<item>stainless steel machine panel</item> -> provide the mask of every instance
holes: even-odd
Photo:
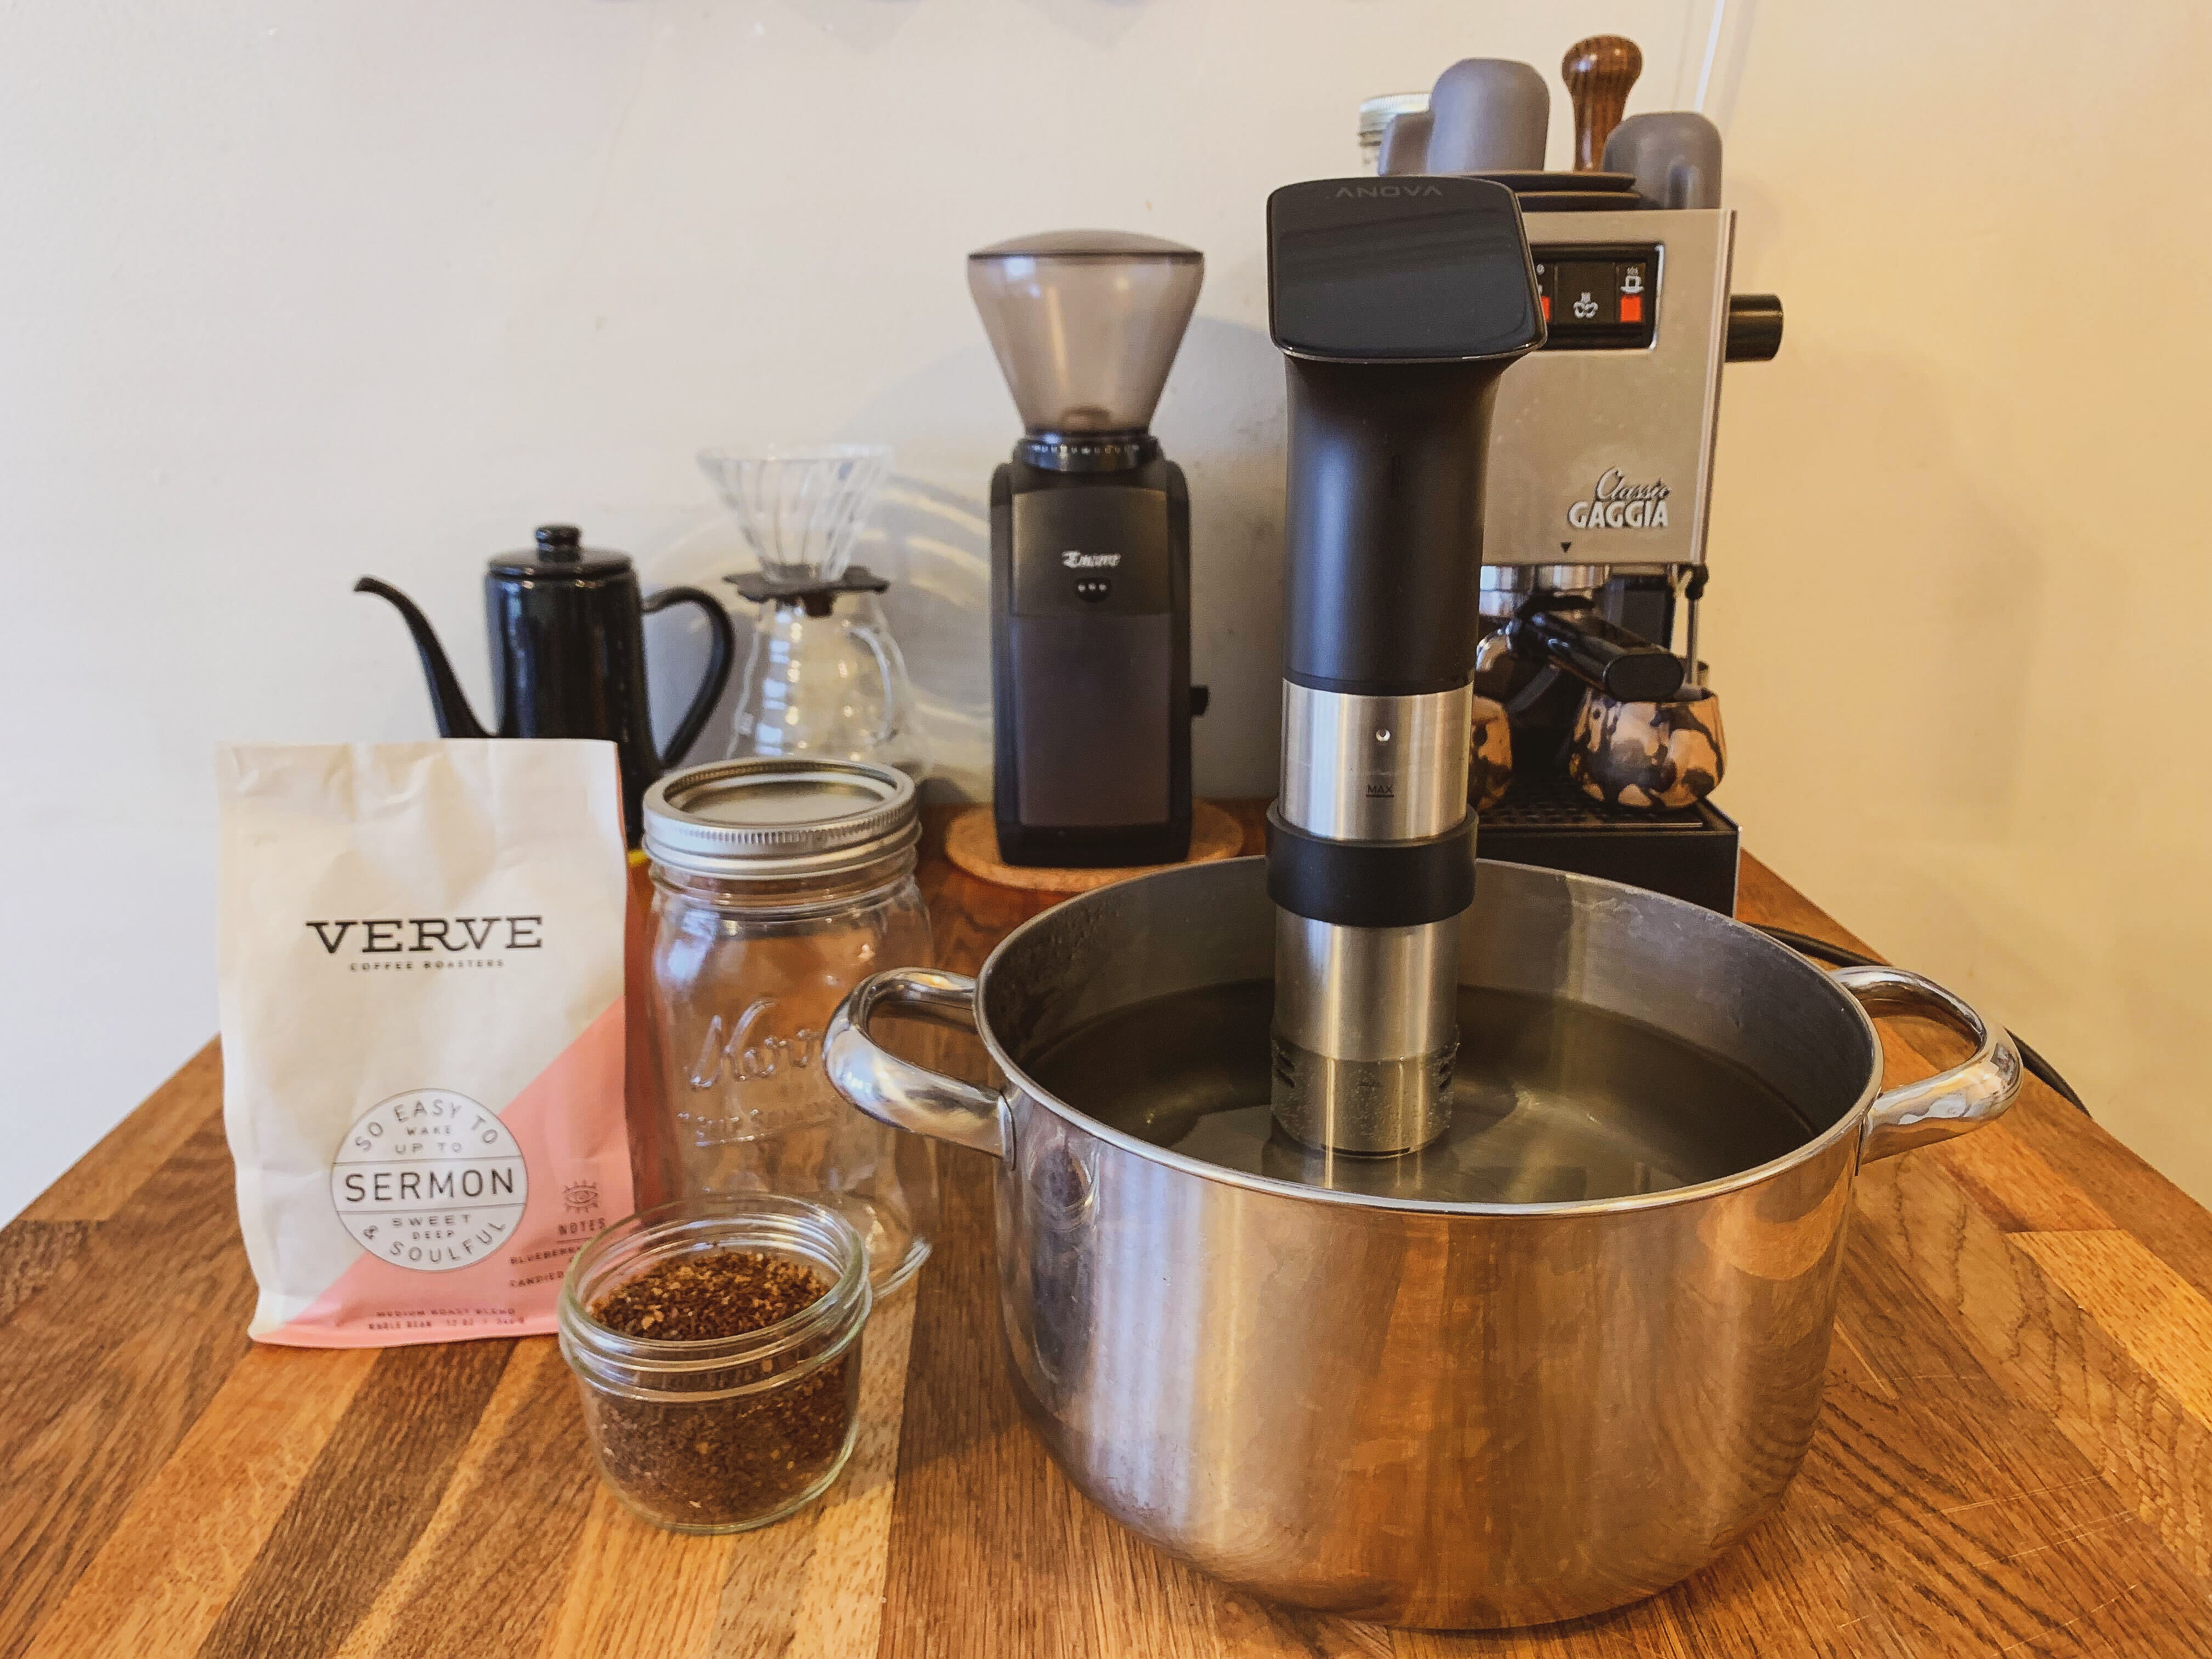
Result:
[[[1486,565],[1588,564],[1622,568],[1692,565],[1703,561],[1719,388],[1728,320],[1734,213],[1725,209],[1527,214],[1528,242],[1540,262],[1550,249],[1656,246],[1660,251],[1650,298],[1653,338],[1648,348],[1577,349],[1550,346],[1524,358],[1503,376],[1498,388],[1488,469],[1483,559]]]

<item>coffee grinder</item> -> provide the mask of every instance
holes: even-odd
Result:
[[[1183,475],[1147,429],[1203,281],[1202,255],[1171,241],[1127,233],[1073,229],[1018,238],[971,253],[967,266],[970,290],[1026,429],[1010,461],[996,468],[991,488],[994,814],[1000,858],[1008,865],[1090,867],[1167,863],[1187,855],[1192,822],[1190,719],[1200,710],[1190,684],[1188,501]]]
[[[1485,471],[1500,378],[1546,337],[1537,288],[1514,191],[1489,179],[1425,178],[1319,180],[1278,189],[1268,202],[1271,333],[1287,362],[1286,641],[1280,795],[1268,818],[1268,892],[1277,908],[1273,1109],[1279,1127],[1308,1148],[1365,1158],[1423,1147],[1447,1128],[1455,1048],[1459,917],[1474,898],[1474,816],[1468,803],[1470,684],[1477,648],[1477,574],[1483,560]]]
[[[1698,655],[1698,629],[1723,363],[1773,358],[1783,332],[1778,299],[1730,292],[1735,213],[1720,206],[1722,143],[1711,123],[1688,111],[1620,116],[1642,60],[1632,41],[1602,35],[1571,47],[1561,67],[1577,113],[1576,171],[1545,172],[1549,94],[1540,74],[1520,62],[1469,58],[1443,71],[1421,112],[1398,112],[1381,146],[1383,176],[1405,181],[1446,174],[1489,177],[1514,190],[1525,225],[1549,333],[1544,346],[1500,382],[1495,408],[1479,601],[1486,637],[1475,686],[1505,706],[1511,734],[1511,786],[1483,815],[1486,855],[1630,881],[1728,912],[1735,901],[1738,830],[1707,799],[1725,763],[1717,708]]]

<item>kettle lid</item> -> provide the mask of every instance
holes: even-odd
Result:
[[[581,580],[609,577],[630,571],[634,563],[628,555],[614,550],[585,549],[580,529],[569,525],[546,525],[535,530],[535,549],[495,556],[489,563],[492,574],[546,580]]]

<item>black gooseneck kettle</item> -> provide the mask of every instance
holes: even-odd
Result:
[[[398,609],[418,648],[440,732],[447,738],[580,738],[612,740],[618,749],[629,837],[634,846],[641,833],[642,793],[661,773],[679,763],[695,742],[726,685],[734,655],[733,629],[724,606],[703,590],[678,586],[643,598],[631,558],[619,552],[586,549],[573,526],[546,526],[537,530],[535,550],[493,557],[484,583],[498,724],[489,733],[477,722],[430,623],[410,598],[385,582],[364,575],[354,589],[381,596]],[[678,603],[696,605],[712,631],[711,655],[700,688],[663,753],[654,746],[649,714],[642,617]]]

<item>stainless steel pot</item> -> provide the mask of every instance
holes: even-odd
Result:
[[[1067,902],[1010,933],[975,979],[923,969],[880,973],[854,991],[829,1027],[826,1064],[838,1088],[870,1115],[997,1157],[997,1240],[1003,1330],[1018,1395],[1052,1455],[1090,1498],[1136,1533],[1224,1579],[1287,1602],[1410,1627],[1504,1627],[1591,1613],[1660,1591],[1727,1549],[1776,1503],[1810,1443],[1820,1400],[1851,1182],[1858,1164],[1972,1128],[2003,1111],[2018,1089],[2019,1057],[2002,1031],[1929,981],[1887,967],[1826,973],[1753,929],[1680,902],[1604,881],[1486,861],[1462,933],[1462,981],[1571,1000],[1654,1024],[1751,1070],[1815,1127],[1789,1156],[1706,1184],[1607,1201],[1515,1206],[1436,1205],[1352,1195],[1236,1173],[1133,1139],[1057,1101],[1024,1074],[1024,1059],[1096,1017],[1159,995],[1270,975],[1276,920],[1255,859],[1136,878]],[[896,1059],[870,1039],[870,1022],[890,1006],[952,1022],[971,1018],[1008,1082],[997,1094]],[[1881,1092],[1880,1048],[1868,1009],[1942,1018],[1976,1045],[1970,1060],[1926,1081]]]

